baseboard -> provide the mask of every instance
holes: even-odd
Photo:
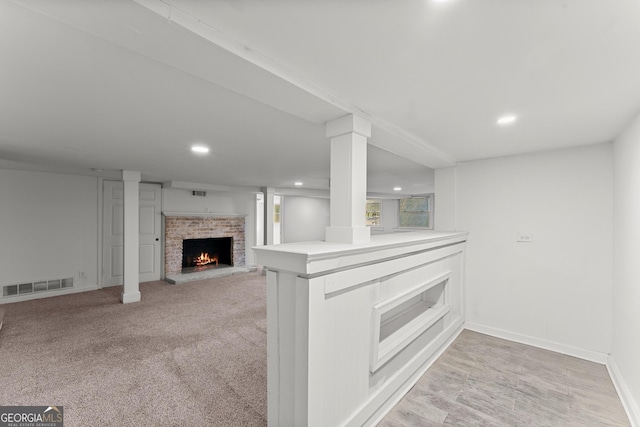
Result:
[[[610,376],[628,417],[632,427],[640,427],[640,408],[634,399],[625,381],[613,356],[609,356],[606,365]]]
[[[508,331],[496,328],[486,326],[467,321],[464,325],[465,329],[524,344],[568,355],[601,364],[606,364],[608,356],[607,354],[588,350],[556,342],[541,339]]]

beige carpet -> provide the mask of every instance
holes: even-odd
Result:
[[[141,284],[142,302],[124,305],[119,302],[120,287],[5,305],[4,325],[0,333],[0,405],[64,405],[65,426],[266,426],[266,279],[258,273],[248,273],[180,285],[171,285],[161,281]]]

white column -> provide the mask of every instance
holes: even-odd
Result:
[[[367,138],[371,136],[371,123],[355,115],[350,115],[326,123],[326,136],[331,138],[330,226],[326,230],[326,242],[332,242],[354,244],[366,243],[370,241],[370,230],[366,225],[366,185],[367,163]]]
[[[128,171],[122,171],[122,179],[124,182],[124,195],[123,199],[124,205],[124,214],[123,218],[124,226],[123,240],[124,244],[124,284],[121,299],[123,303],[139,302],[141,298],[139,290],[139,184],[141,177],[140,172]]]
[[[264,245],[272,245],[274,241],[274,202],[275,188],[271,187],[263,187],[264,201]]]
[[[455,204],[456,192],[456,186],[457,166],[452,167],[442,168],[435,169],[435,189],[434,193],[437,194],[438,202],[435,206],[434,219],[434,229],[440,231],[451,231],[456,230],[456,208]]]

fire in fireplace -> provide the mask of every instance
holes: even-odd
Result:
[[[195,260],[195,265],[198,266],[203,266],[216,263],[215,264],[217,267],[219,264],[217,255],[211,256],[207,253],[202,252],[200,256],[198,256]]]
[[[185,273],[213,268],[229,266],[233,266],[233,237],[224,237],[222,238],[183,239],[183,243],[182,272]]]

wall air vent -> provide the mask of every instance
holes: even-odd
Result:
[[[193,189],[192,194],[193,196],[206,197],[206,191],[194,190]]]
[[[69,288],[73,288],[73,278],[65,278],[59,279],[45,280],[8,285],[3,286],[2,291],[2,297],[9,297],[21,295],[37,293],[62,289]]]

